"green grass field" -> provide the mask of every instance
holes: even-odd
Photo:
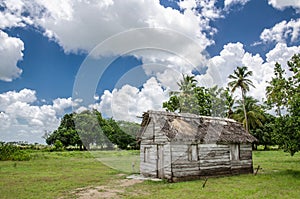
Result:
[[[9,161],[0,161],[0,198],[76,198],[76,188],[103,186],[119,187],[113,184],[125,178],[121,173],[129,174],[137,171],[137,166],[132,170],[132,161],[137,165],[138,152],[127,151],[115,152],[48,152],[32,151],[32,160],[19,162]],[[252,175],[245,175],[217,178],[209,178],[204,189],[202,186],[204,180],[177,183],[157,182],[147,181],[122,188],[124,190],[116,195],[120,198],[178,198],[300,198],[300,155],[298,152],[293,158],[286,153],[279,151],[255,151],[253,155],[254,167],[261,166],[262,168],[256,176]],[[103,164],[98,160],[102,160],[106,164]],[[111,166],[116,169],[112,169],[106,165]]]

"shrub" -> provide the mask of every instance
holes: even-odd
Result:
[[[9,160],[16,161],[21,161],[30,160],[30,154],[26,153],[26,151],[22,151],[18,146],[16,146],[9,144],[5,144],[1,146],[0,147],[0,160],[3,161]]]

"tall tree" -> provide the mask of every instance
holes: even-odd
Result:
[[[237,101],[237,105],[235,108],[235,110],[233,116],[234,119],[244,124],[245,127],[246,123],[246,119],[247,118],[248,124],[247,122],[248,128],[251,132],[252,131],[256,129],[258,127],[262,127],[264,122],[266,118],[265,118],[263,109],[258,104],[258,100],[257,100],[252,97],[246,96],[243,103],[241,100]],[[245,106],[246,114],[246,118],[244,113],[244,108]]]
[[[273,131],[275,123],[275,116],[274,116],[263,111],[262,114],[263,115],[265,119],[262,122],[263,125],[261,126],[257,126],[253,129],[251,131],[252,135],[254,135],[258,140],[258,142],[256,146],[259,145],[264,145],[264,149],[266,150],[268,145],[274,145],[276,144],[275,140],[276,142],[274,131]]]
[[[174,92],[172,93],[178,96],[179,106],[179,112],[189,112],[196,113],[197,111],[197,107],[196,96],[194,95],[197,82],[195,79],[195,76],[192,75],[192,76],[182,74],[182,80],[179,81],[181,82],[177,82],[177,84],[179,87],[180,92]]]
[[[287,92],[288,96],[287,101],[287,113],[279,118],[276,118],[274,130],[277,136],[276,139],[279,146],[285,150],[283,151],[289,152],[293,156],[296,152],[300,151],[300,54],[295,54],[291,59],[291,60],[287,62],[288,66],[291,76],[286,80],[288,83],[288,88]]]
[[[232,81],[228,83],[228,85],[231,89],[232,92],[235,92],[237,88],[240,88],[242,97],[242,101],[245,119],[245,124],[246,132],[249,132],[248,126],[248,122],[245,104],[245,99],[246,93],[250,90],[250,86],[254,87],[253,82],[249,79],[248,78],[253,75],[252,71],[248,71],[248,68],[245,66],[241,66],[243,67],[237,67],[233,74],[229,75],[229,79],[232,79]]]
[[[53,131],[54,132],[45,137],[46,141],[47,144],[52,145],[56,143],[59,140],[64,147],[73,146],[79,146],[81,150],[83,144],[82,143],[80,138],[76,130],[75,125],[73,118],[74,117],[74,113],[70,113],[72,114],[65,114],[62,119],[60,125],[57,130]]]
[[[281,81],[288,85],[284,88],[285,93],[282,94],[282,90],[279,89],[275,86],[282,87],[277,84],[271,84],[270,88],[272,88],[270,94],[278,95],[280,97],[275,99],[272,103],[278,106],[283,105],[286,107],[286,113],[280,116],[275,119],[274,131],[277,144],[285,151],[290,153],[293,156],[296,152],[300,151],[300,54],[295,54],[287,63],[290,74],[292,74]],[[279,65],[275,66],[275,71],[274,69],[275,76],[272,80],[277,78],[281,79],[277,69]],[[282,71],[279,72],[283,73]]]
[[[107,119],[102,118],[101,114],[96,110],[87,110],[79,113],[75,113],[67,114],[62,118],[60,126],[52,134],[45,136],[47,144],[52,145],[56,143],[61,143],[64,147],[73,146],[80,146],[80,149],[83,145],[87,149],[89,149],[91,144],[95,144],[99,146],[104,147],[111,149],[113,148],[113,144],[117,145],[120,149],[137,149],[138,147],[137,142],[135,137],[129,134],[126,134],[118,125],[118,123],[111,118]]]
[[[287,105],[288,95],[288,90],[289,85],[287,80],[286,80],[284,76],[285,72],[282,68],[280,64],[276,62],[274,69],[274,73],[275,77],[274,76],[270,82],[268,82],[269,86],[266,87],[266,91],[267,103],[269,106],[273,106],[272,105],[276,106],[276,111],[279,116],[283,115],[281,113],[281,111],[282,107]]]
[[[186,112],[201,115],[211,115],[211,97],[208,91],[206,88],[197,86],[197,81],[195,80],[195,76],[183,75],[183,79],[179,82],[177,83],[179,87],[179,91],[176,91],[170,92],[170,97],[168,101],[164,102],[163,103],[163,108],[164,108],[168,111],[174,112],[177,111],[182,112]]]
[[[187,95],[192,94],[193,89],[196,87],[197,81],[193,75],[191,76],[182,74],[182,80],[179,81],[181,82],[177,82],[177,84],[179,87],[179,89],[182,93]]]
[[[211,104],[211,116],[218,117],[225,117],[226,115],[226,106],[224,106],[224,100],[225,102],[224,95],[224,90],[223,88],[219,88],[217,85],[210,88],[208,88],[208,92],[210,96]]]
[[[233,112],[233,107],[235,103],[235,99],[230,91],[228,87],[226,87],[226,88],[222,94],[221,94],[225,100],[225,109],[227,110],[225,114],[226,117],[228,118],[232,118]]]

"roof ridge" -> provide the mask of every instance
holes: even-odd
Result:
[[[210,116],[198,115],[191,113],[180,113],[164,111],[148,110],[147,112],[150,114],[159,114],[169,116],[175,116],[189,118],[199,118],[210,119],[224,121],[235,123],[239,123],[238,122],[232,119],[228,118],[216,117]]]

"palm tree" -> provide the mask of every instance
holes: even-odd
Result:
[[[171,91],[169,95],[178,96],[177,98],[179,101],[179,112],[187,112],[191,111],[191,109],[195,108],[195,103],[192,103],[195,101],[194,96],[194,90],[197,86],[197,80],[195,80],[195,76],[192,75],[192,76],[182,74],[182,80],[181,80],[176,84],[179,86],[179,90],[181,91]]]
[[[183,78],[179,83],[176,84],[179,86],[179,90],[183,91],[182,92],[182,93],[187,94],[191,93],[196,86],[197,82],[197,80],[195,80],[195,76],[192,75],[192,76],[182,74]]]
[[[248,96],[246,96],[244,100],[245,105],[246,113],[248,124],[246,124],[246,118],[244,112],[244,105],[242,101],[241,100],[237,101],[237,105],[235,108],[235,110],[233,116],[234,119],[244,124],[244,126],[249,125],[248,128],[253,130],[258,127],[262,127],[264,122],[266,119],[264,115],[263,108],[262,110],[261,106],[257,105],[258,101],[252,97]]]
[[[245,66],[241,66],[243,67],[237,67],[233,74],[229,75],[228,79],[232,79],[232,81],[228,83],[228,85],[231,89],[232,92],[235,92],[236,89],[239,88],[241,89],[242,97],[242,101],[244,113],[245,118],[246,132],[249,132],[248,127],[248,121],[245,104],[245,98],[247,91],[251,90],[250,89],[250,86],[254,87],[253,83],[248,77],[253,75],[252,71],[248,71],[248,68]]]

